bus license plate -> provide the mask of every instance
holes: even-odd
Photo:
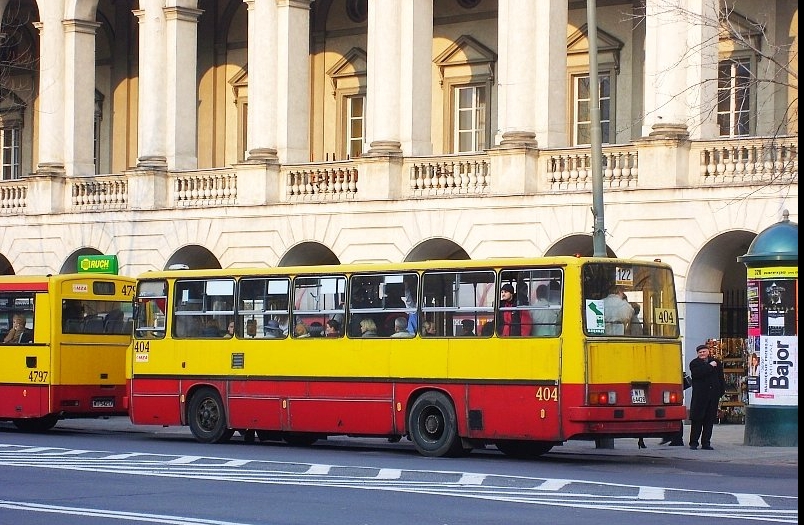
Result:
[[[92,408],[114,408],[115,403],[113,398],[98,398],[92,400]]]
[[[647,401],[644,389],[632,389],[631,392],[632,404],[646,404]]]

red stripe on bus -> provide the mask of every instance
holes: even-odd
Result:
[[[0,292],[44,292],[48,291],[48,282],[0,282]]]

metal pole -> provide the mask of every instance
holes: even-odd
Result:
[[[600,118],[600,108],[598,66],[597,32],[596,25],[596,0],[587,0],[587,17],[589,52],[590,78],[591,155],[591,162],[593,189],[593,202],[592,213],[594,218],[593,237],[594,256],[601,257],[607,257],[604,220],[603,181],[601,159],[602,161],[602,136]]]
[[[601,161],[602,157],[602,136],[600,120],[600,108],[597,47],[596,10],[596,0],[587,0],[587,19],[589,51],[590,79],[591,155],[591,166],[593,179],[593,202],[592,213],[594,218],[593,241],[594,250],[593,255],[597,257],[607,257],[605,238],[603,199],[603,185]],[[597,449],[614,449],[614,438],[599,438],[595,440]]]

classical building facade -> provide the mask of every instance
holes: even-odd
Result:
[[[669,262],[675,267],[686,347],[742,327],[745,268],[736,262],[758,233],[781,219],[784,209],[798,222],[797,3],[782,0],[599,0],[591,27],[585,1],[553,0],[1,0],[0,57],[0,273],[37,274],[73,271],[78,255],[116,254],[123,274],[134,275],[180,262],[194,268],[592,253],[594,181],[591,159],[590,33],[597,45],[605,235],[609,255]]]

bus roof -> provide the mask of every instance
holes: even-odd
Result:
[[[212,277],[280,275],[312,275],[330,273],[342,273],[400,271],[451,269],[479,269],[520,267],[550,265],[576,266],[591,262],[612,263],[627,265],[636,264],[669,268],[668,264],[656,261],[599,257],[555,256],[551,257],[525,258],[512,257],[508,258],[434,260],[394,263],[360,263],[325,265],[269,267],[243,267],[220,269],[189,269],[149,271],[138,275],[138,279]]]

